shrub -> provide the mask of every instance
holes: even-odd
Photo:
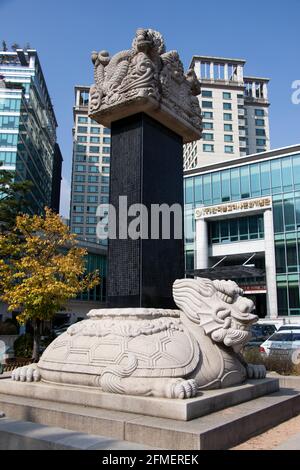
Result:
[[[3,322],[0,322],[0,335],[14,335],[18,334],[18,328],[13,321],[14,320],[8,319]]]
[[[260,353],[258,348],[249,348],[244,351],[243,355],[245,359],[248,363],[257,364],[262,364],[266,366],[267,371],[273,371],[278,373],[282,375],[300,375],[300,366],[293,363],[289,357],[285,356],[276,356],[278,357],[270,356],[262,356]]]
[[[32,357],[33,341],[33,335],[26,333],[26,334],[19,336],[14,343],[14,348],[16,358],[17,357],[30,358]]]

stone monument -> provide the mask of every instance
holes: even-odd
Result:
[[[15,381],[41,381],[49,383],[92,387],[108,393],[181,399],[195,397],[202,390],[224,388],[243,383],[248,378],[260,379],[265,377],[265,367],[246,364],[239,352],[250,337],[250,326],[257,321],[253,302],[243,296],[243,291],[233,281],[211,281],[207,279],[183,279],[183,240],[116,240],[109,243],[109,299],[114,308],[91,310],[87,319],[72,326],[48,346],[37,365],[26,366],[13,372],[12,377]],[[182,203],[182,144],[200,136],[201,122],[198,100],[199,84],[193,71],[185,73],[176,51],[165,52],[162,35],[150,29],[138,29],[131,50],[119,53],[110,59],[107,52],[94,53],[95,85],[91,88],[89,113],[92,118],[112,128],[111,203],[116,203],[117,196],[127,194],[130,203],[145,203],[148,207],[155,203]],[[156,178],[150,167],[155,164],[161,173]]]
[[[160,33],[150,29],[138,29],[132,44],[132,48],[118,53],[112,57],[105,51],[91,54],[95,69],[95,83],[90,90],[89,115],[93,120],[111,128],[110,203],[116,210],[117,230],[117,239],[110,238],[108,244],[108,302],[110,307],[144,307],[171,308],[175,307],[172,297],[172,284],[176,279],[184,277],[184,258],[183,217],[179,213],[180,235],[176,237],[174,225],[170,224],[170,233],[165,239],[161,229],[153,237],[154,221],[152,209],[161,205],[170,209],[176,205],[183,213],[183,144],[201,137],[201,113],[197,96],[200,92],[200,85],[192,69],[185,73],[177,51],[166,52],[163,38]],[[142,204],[150,218],[142,212],[140,217],[143,236],[137,240],[126,236],[130,220],[120,219],[119,196],[126,197],[126,212],[128,207]]]

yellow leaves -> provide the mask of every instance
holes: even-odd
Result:
[[[0,294],[3,300],[8,303],[10,310],[22,309],[17,321],[24,322],[30,319],[48,319],[64,306],[68,299],[75,297],[81,292],[94,287],[100,282],[98,271],[86,276],[85,271],[85,260],[86,250],[78,247],[74,235],[69,233],[69,229],[62,221],[59,215],[46,208],[44,217],[23,215],[17,217],[14,232],[0,237]]]

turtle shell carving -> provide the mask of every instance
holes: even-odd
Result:
[[[135,309],[133,314],[132,309],[105,309],[101,310],[93,310],[88,314],[89,318],[69,327],[67,331],[53,341],[45,351],[39,363],[39,368],[47,370],[59,370],[65,373],[81,372],[101,375],[107,367],[117,366],[126,368],[128,364],[134,362],[136,366],[130,375],[138,377],[179,377],[186,376],[193,372],[199,362],[200,352],[197,342],[182,323],[180,317],[180,311],[157,309]]]

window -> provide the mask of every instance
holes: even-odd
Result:
[[[107,196],[101,196],[100,199],[101,203],[104,204],[108,203],[109,201],[109,197]]]
[[[77,192],[84,192],[84,186],[82,185],[75,185],[74,187],[74,191]]]
[[[0,111],[19,111],[20,109],[21,104],[21,100],[19,99],[0,98]]]
[[[231,121],[232,119],[232,114],[230,113],[224,113],[223,116],[224,121]]]
[[[100,147],[98,146],[90,146],[89,148],[89,152],[92,153],[96,153],[100,152]]]
[[[96,213],[97,211],[97,206],[87,206],[87,212],[92,213]]]
[[[88,167],[89,171],[89,172],[94,173],[100,172],[99,171],[99,170],[98,166],[90,166]]]
[[[89,156],[88,160],[90,164],[91,163],[98,163],[99,161],[99,157],[97,156]]]
[[[2,133],[4,134],[0,134],[0,146],[8,147],[12,146],[16,146],[18,141],[18,135],[16,134],[10,134]]]
[[[252,197],[259,196],[260,196],[261,192],[260,177],[260,172],[258,163],[253,165],[250,165],[250,175],[251,193]]]
[[[110,129],[105,127],[103,129],[103,134],[110,135]]]
[[[84,195],[74,195],[73,200],[76,203],[83,203],[84,201]]]
[[[98,186],[88,186],[87,190],[89,193],[93,193],[94,191],[94,193],[98,192]]]
[[[225,153],[233,153],[233,146],[225,145],[224,148]]]
[[[266,134],[264,129],[256,129],[256,135],[259,136],[265,136]]]
[[[76,182],[85,182],[85,175],[75,175],[74,180]]]
[[[96,227],[86,227],[86,234],[96,234]]]
[[[103,167],[102,165],[102,172],[105,173],[109,173],[110,172],[110,168],[107,166],[108,167]]]
[[[213,119],[213,112],[210,112],[206,111],[202,113],[203,118],[206,119]]]
[[[77,139],[78,142],[83,143],[87,142],[87,136],[78,136]]]
[[[100,143],[100,138],[95,136],[91,136],[90,138],[90,142],[93,143]]]
[[[224,137],[224,141],[227,142],[233,142],[233,135],[229,134],[225,134]]]
[[[87,202],[90,203],[97,203],[98,201],[98,196],[87,196]]]
[[[75,165],[75,171],[81,172],[85,172],[86,170],[86,166],[84,165]]]
[[[222,202],[225,202],[230,200],[230,172],[227,170],[221,172],[221,188],[222,198]]]
[[[111,140],[111,138],[109,137],[103,137],[103,143],[106,144],[110,144]]]
[[[16,162],[16,153],[14,152],[8,152],[0,151],[0,162],[2,162],[6,164],[15,164]]]
[[[89,224],[96,224],[97,222],[97,217],[93,216],[90,216],[86,217],[86,223]]]
[[[88,182],[91,183],[97,183],[99,179],[100,178],[96,175],[88,175]]]
[[[255,116],[265,116],[265,114],[264,109],[255,109]]]
[[[74,223],[83,223],[84,221],[84,217],[82,216],[74,216]]]
[[[78,123],[86,123],[88,122],[88,118],[84,116],[78,116]]]
[[[213,108],[213,102],[211,101],[202,101],[202,108]]]
[[[75,161],[78,162],[85,162],[86,160],[86,155],[77,154],[75,157]]]
[[[103,157],[102,159],[102,163],[110,163],[110,157]]]
[[[87,133],[87,127],[83,126],[78,126],[77,128],[77,132],[80,133]]]
[[[100,134],[100,127],[91,127],[90,132],[93,134]]]
[[[208,90],[202,90],[202,96],[205,97],[212,97],[212,91]]]
[[[203,133],[203,140],[205,141],[209,141],[214,140],[214,134],[212,133]]]
[[[233,129],[232,124],[224,124],[224,131],[232,131]]]
[[[101,186],[101,193],[107,193],[108,195],[109,191],[109,187],[107,186]]]
[[[230,100],[231,98],[231,93],[227,92],[223,92],[223,99],[226,100]]]
[[[203,122],[203,129],[207,129],[208,130],[213,129],[213,123],[211,122]]]
[[[0,128],[3,129],[17,129],[19,125],[19,117],[17,116],[0,116]]]
[[[203,151],[206,152],[214,152],[214,145],[207,144],[203,144]]]
[[[261,146],[265,146],[266,144],[266,139],[256,139],[256,145]]]
[[[83,234],[83,227],[74,227],[74,229],[73,229],[75,234]]]
[[[265,120],[263,119],[255,119],[255,125],[258,126],[264,126],[265,124]]]
[[[244,198],[249,198],[250,196],[250,183],[249,170],[249,166],[244,166],[240,169],[241,181],[241,197]]]
[[[102,152],[105,153],[110,153],[110,147],[102,147]]]
[[[75,212],[80,213],[84,212],[84,207],[82,206],[75,206],[77,205],[73,206],[74,213]]]
[[[226,110],[231,110],[232,108],[232,107],[231,103],[223,103],[223,109]]]
[[[76,151],[81,152],[86,152],[86,149],[87,147],[83,145],[77,144],[76,147]]]
[[[104,183],[108,184],[109,182],[109,176],[102,176],[101,178],[101,182]]]

